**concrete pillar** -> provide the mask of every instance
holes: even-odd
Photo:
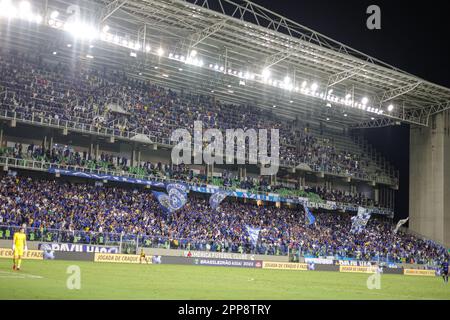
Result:
[[[207,181],[213,180],[212,179],[214,175],[214,164],[209,164],[205,165],[205,166]]]
[[[89,157],[92,159],[94,155],[94,147],[93,143],[90,144],[89,153]]]
[[[47,136],[44,136],[43,145],[43,147],[44,153],[47,149]]]
[[[131,162],[130,166],[133,167],[135,166],[136,158],[136,152],[135,147],[133,147],[131,155]]]
[[[445,245],[446,247],[450,247],[450,138],[450,110],[430,117],[429,127],[422,127],[412,126],[410,130],[410,195],[409,200],[410,220],[409,225],[412,230]]]
[[[141,153],[140,149],[137,153],[137,166],[140,167],[141,165]]]
[[[374,201],[375,203],[379,203],[380,198],[379,196],[380,192],[379,188],[375,188],[374,191]]]
[[[95,150],[95,159],[98,160],[99,158],[99,145],[97,142]]]

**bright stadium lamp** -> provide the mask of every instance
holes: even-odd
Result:
[[[267,68],[265,68],[264,70],[263,68],[262,74],[262,78],[264,79],[268,79],[271,75],[271,71]]]
[[[368,101],[368,98],[367,97],[363,97],[361,101],[363,105],[367,105]]]
[[[40,15],[36,15],[35,18],[34,17],[36,23],[38,24],[42,23],[43,19],[44,18]]]
[[[0,16],[4,16],[8,18],[15,18],[17,14],[17,9],[12,5],[10,0],[2,0],[0,3]]]
[[[318,84],[317,83],[313,83],[311,86],[312,91],[315,92],[318,88]]]
[[[160,47],[161,48],[158,48],[157,52],[158,56],[162,56],[164,53],[164,49]]]
[[[64,30],[65,30],[71,34],[74,38],[79,39],[89,39],[91,40],[97,37],[98,33],[98,31],[93,26],[80,22],[75,22],[73,23],[66,23],[64,26]]]
[[[190,57],[194,58],[195,56],[196,58],[197,52],[194,48],[190,53]]]
[[[31,4],[27,1],[21,1],[19,5],[19,10],[21,15],[28,15],[31,11]]]
[[[59,16],[59,12],[55,10],[56,11],[54,11],[50,14],[50,18],[54,20]]]
[[[392,112],[394,110],[394,106],[391,104],[390,104],[387,109],[388,109],[389,112]]]
[[[303,81],[301,87],[303,90],[307,85],[307,81]]]

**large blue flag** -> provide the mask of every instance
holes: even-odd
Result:
[[[246,225],[246,229],[249,235],[251,243],[255,246],[256,246],[259,236],[259,234],[261,230],[261,228],[254,228],[248,225]]]
[[[169,184],[166,188],[168,195],[169,196],[172,209],[174,211],[181,209],[187,202],[187,192],[186,194],[187,189],[186,185],[184,185],[179,183],[175,183],[173,184]]]
[[[220,205],[224,199],[228,196],[228,192],[222,190],[217,192],[212,195],[211,196],[209,200],[210,207],[214,210],[216,210]]]
[[[153,193],[157,199],[164,211],[171,213],[176,211],[182,208],[187,202],[187,188],[184,184],[177,183],[169,184],[166,188],[168,194],[161,192],[153,191]]]
[[[358,213],[355,217],[354,215],[351,219],[352,221],[352,226],[350,231],[351,233],[355,233],[357,234],[362,232],[365,228],[365,227],[371,216],[371,212],[370,212],[366,209],[359,207],[358,209]]]
[[[314,224],[316,220],[314,216],[309,209],[306,204],[303,204],[305,215],[305,220],[308,225],[312,225]]]
[[[171,206],[170,199],[168,195],[162,192],[154,191],[153,190],[153,195],[155,196],[163,210],[170,213],[174,211],[173,210]]]

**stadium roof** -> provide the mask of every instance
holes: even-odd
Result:
[[[42,22],[32,25],[9,20],[7,27],[0,16],[0,40],[3,47],[19,47],[58,59],[70,61],[81,59],[90,64],[115,66],[138,78],[146,78],[165,86],[209,95],[214,94],[218,99],[239,104],[253,104],[287,117],[322,121],[352,127],[373,127],[397,124],[401,122],[428,126],[430,116],[450,108],[450,89],[428,82],[342,44],[247,0],[232,1],[228,0],[91,0],[79,1],[79,19],[73,19],[76,8],[66,1],[50,0],[32,3],[32,10],[42,16]]]

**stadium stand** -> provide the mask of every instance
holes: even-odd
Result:
[[[275,128],[280,130],[280,163],[293,167],[305,162],[313,171],[353,177],[369,180],[375,177],[392,177],[391,173],[373,164],[357,145],[348,137],[325,135],[312,131],[308,126],[297,128],[282,125],[283,121],[255,107],[246,106],[246,112],[242,113],[241,106],[220,104],[211,97],[182,94],[153,85],[149,82],[130,79],[123,74],[116,71],[79,69],[75,72],[62,65],[52,65],[34,57],[14,53],[2,56],[0,60],[0,71],[4,75],[0,83],[2,90],[1,100],[3,111],[17,113],[27,120],[37,119],[45,124],[54,121],[68,121],[75,122],[77,126],[88,126],[94,128],[106,128],[121,136],[131,132],[147,135],[151,141],[170,143],[170,133],[177,128],[186,128],[191,129],[195,120],[201,120],[204,124],[204,128],[219,128],[223,130],[230,128]],[[114,101],[121,101],[119,105]]]
[[[239,202],[234,199],[224,202],[217,212],[211,209],[206,199],[196,195],[190,196],[188,204],[184,208],[168,217],[148,190],[47,180],[39,178],[2,176],[0,190],[1,238],[7,238],[17,226],[25,224],[29,227],[28,236],[35,240],[102,244],[119,241],[121,234],[127,239],[138,239],[142,246],[219,252],[252,253],[271,255],[287,255],[289,250],[300,251],[303,256],[318,257],[334,256],[338,258],[352,258],[369,261],[375,260],[402,263],[435,264],[447,255],[445,248],[431,241],[422,239],[400,231],[395,235],[392,220],[375,216],[361,234],[350,233],[351,215],[344,213],[331,213],[321,212],[316,214],[317,224],[313,227],[305,225],[304,216],[298,208],[280,207]],[[245,224],[261,228],[260,237],[255,247],[245,230]]]

